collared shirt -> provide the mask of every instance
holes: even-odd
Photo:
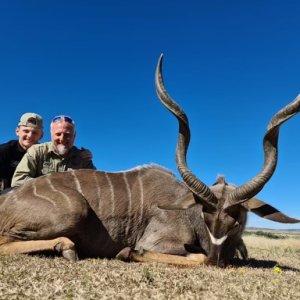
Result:
[[[66,157],[63,157],[56,152],[52,142],[47,142],[40,144],[34,145],[29,148],[17,167],[12,180],[12,187],[20,186],[29,179],[38,177],[53,172],[58,172],[70,170],[75,169],[96,169],[93,164],[92,160],[88,159],[82,157],[82,153],[86,149],[78,149],[74,145],[68,153]]]
[[[8,188],[11,186],[11,181],[16,168],[19,163],[26,152],[26,150],[22,148],[18,140],[12,140],[8,142],[0,145],[0,176],[1,186],[3,189]]]

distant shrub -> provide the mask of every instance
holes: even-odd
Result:
[[[247,235],[252,235],[264,237],[271,239],[283,239],[287,238],[286,236],[282,235],[275,234],[271,232],[261,231],[255,231],[251,232],[249,231],[245,231],[244,234]]]

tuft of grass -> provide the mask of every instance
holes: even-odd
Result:
[[[149,268],[150,267],[144,267],[143,270],[143,278],[142,276],[143,281],[147,283],[148,284],[153,284],[154,282],[155,275],[154,277],[154,275]]]

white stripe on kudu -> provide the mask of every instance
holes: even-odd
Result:
[[[83,191],[82,191],[80,182],[77,177],[75,173],[74,174],[74,170],[71,170],[72,177],[74,178],[75,184],[78,191],[82,194],[83,194]]]
[[[212,235],[210,231],[208,230],[211,240],[212,244],[219,246],[223,244],[223,243],[227,238],[228,236],[226,235],[221,238],[216,238]]]
[[[50,179],[48,175],[46,175],[45,178],[46,178],[48,183],[50,184],[48,185],[52,188],[50,189],[54,191],[52,192],[56,192],[60,194],[61,194],[62,197],[68,201],[69,205],[73,205],[71,203],[71,199],[69,199],[69,197],[63,192],[58,189],[53,185],[51,180]],[[51,202],[50,199],[46,198],[47,199]]]
[[[130,186],[127,179],[127,173],[123,173],[123,178],[125,183],[127,196],[128,196],[128,221],[126,225],[126,229],[125,232],[126,236],[128,235],[130,230],[132,221],[131,217],[132,205],[132,198]]]
[[[142,176],[138,175],[138,180],[140,191],[140,214],[138,218],[138,224],[142,224],[143,220],[144,210],[144,194],[143,181],[142,183],[141,177]]]
[[[110,178],[109,179],[109,174],[105,172],[105,177],[107,180],[110,192],[111,197],[110,201],[111,199],[111,205],[112,209],[111,214],[113,217],[115,214],[115,198],[113,185]]]
[[[101,199],[101,183],[100,185],[97,179],[98,177],[97,178],[96,173],[93,173],[93,178],[95,183],[94,183],[93,187],[94,187],[96,191],[97,199]],[[100,208],[103,201],[99,201],[98,206],[97,204],[98,208]]]
[[[56,202],[51,200],[50,198],[38,193],[37,190],[35,183],[33,186],[33,194],[37,197],[41,199],[47,200],[46,201],[51,203],[54,207],[58,207],[57,206]]]

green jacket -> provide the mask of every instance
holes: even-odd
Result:
[[[70,170],[75,169],[96,169],[93,164],[92,160],[84,159],[82,156],[82,152],[87,150],[85,149],[79,149],[73,145],[66,158],[61,156],[55,151],[55,149],[50,141],[45,143],[37,144],[30,147],[27,151],[18,165],[13,176],[11,186],[16,187],[22,185],[26,181],[32,178],[35,178],[47,174],[51,172],[57,172]]]

